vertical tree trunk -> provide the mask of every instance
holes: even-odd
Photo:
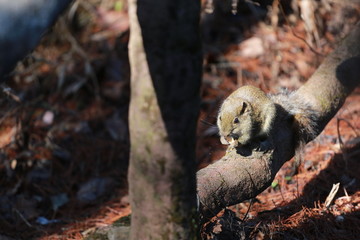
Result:
[[[186,0],[129,0],[130,31],[129,54],[131,69],[131,100],[129,114],[129,123],[131,143],[129,175],[129,185],[130,201],[132,209],[131,230],[131,239],[195,239],[197,234],[196,227],[195,133],[200,101],[199,92],[202,62],[198,27],[199,25],[200,1]]]

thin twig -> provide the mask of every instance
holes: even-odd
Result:
[[[4,84],[1,84],[0,87],[2,92],[13,100],[18,103],[21,103],[21,99],[17,96],[12,88]]]
[[[14,210],[25,223],[28,227],[33,227],[25,218],[15,207]]]
[[[285,20],[293,35],[301,40],[308,46],[310,50],[316,54],[320,55],[320,56],[324,57],[327,56],[319,52],[311,46],[312,45],[308,43],[307,40],[297,34],[293,28],[292,28],[290,23],[281,4],[279,4],[279,8]],[[279,1],[280,3],[280,0]]]
[[[71,50],[70,55],[72,51],[73,52],[77,53],[85,62],[84,64],[85,68],[85,73],[90,79],[93,83],[94,87],[95,96],[98,100],[100,97],[100,89],[97,77],[93,68],[89,57],[85,51],[80,45],[77,40],[72,34],[67,26],[65,17],[61,17],[59,20],[62,29],[65,33],[65,37],[69,42],[71,46]]]
[[[332,188],[330,192],[325,201],[325,207],[328,208],[331,204],[333,200],[339,189],[340,183],[336,183],[338,184],[333,184]]]
[[[246,213],[245,214],[243,220],[242,218],[242,222],[243,222],[247,219],[248,215],[253,203],[253,199],[254,198],[250,199],[250,203]]]
[[[341,136],[340,129],[340,122],[343,121],[348,124],[348,125],[354,132],[357,137],[359,136],[359,133],[357,131],[348,120],[341,118],[337,118],[337,129],[338,139],[340,146],[341,151],[345,164],[345,169],[347,172],[348,168],[348,161],[347,161],[349,157],[346,149],[345,148],[344,143]]]

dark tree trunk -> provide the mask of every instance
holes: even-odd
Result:
[[[197,234],[196,220],[195,133],[200,101],[199,92],[202,63],[199,34],[199,24],[200,2],[191,0],[158,0],[154,1],[144,0],[140,1],[133,0],[129,1],[130,33],[129,54],[131,69],[131,100],[129,114],[129,123],[131,143],[129,174],[129,189],[132,209],[131,230],[131,239],[195,239]]]

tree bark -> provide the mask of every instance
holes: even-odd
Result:
[[[199,24],[200,2],[191,0],[158,0],[154,1],[144,0],[140,1],[130,0],[129,5],[130,31],[129,54],[131,69],[131,98],[129,114],[129,124],[131,145],[129,170],[128,174],[129,184],[130,203],[132,208],[131,229],[131,239],[195,239],[197,234],[196,208],[195,149],[195,132],[200,100],[199,93],[202,63],[199,34]]]
[[[46,0],[15,0],[17,1],[0,0],[0,64],[0,81],[4,80],[5,75],[12,71],[18,61],[24,58],[36,46],[47,29],[52,26],[58,17],[70,4],[73,0],[54,0],[50,1]]]
[[[299,133],[294,132],[292,127],[288,120],[276,125],[281,127],[275,131],[276,135],[271,137],[274,139],[274,150],[270,152],[262,154],[258,153],[248,157],[244,157],[238,154],[233,150],[229,152],[223,158],[211,165],[197,172],[197,189],[200,202],[200,210],[205,219],[213,216],[225,207],[233,205],[256,196],[269,186],[280,168],[283,164],[294,156],[295,150],[294,139]],[[293,99],[301,100],[308,103],[311,108],[318,112],[317,118],[314,123],[317,127],[315,135],[318,135],[343,104],[346,98],[351,92],[360,82],[360,46],[359,42],[360,36],[360,23],[358,23],[354,29],[345,40],[342,41],[337,49],[331,54],[326,59],[308,81],[308,82],[296,91]],[[317,136],[310,136],[306,139],[311,140]]]

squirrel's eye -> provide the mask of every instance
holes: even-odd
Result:
[[[235,120],[232,122],[236,123],[234,124],[239,123],[239,119],[237,117],[233,119]]]

